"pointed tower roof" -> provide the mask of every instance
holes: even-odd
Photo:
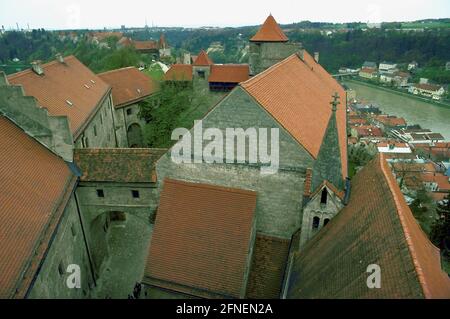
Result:
[[[249,41],[256,42],[286,42],[289,40],[280,27],[272,15],[269,15],[263,24],[258,31]]]
[[[343,182],[341,158],[341,154],[339,146],[339,141],[336,116],[337,106],[340,102],[338,93],[336,92],[333,97],[333,101],[330,103],[332,106],[332,113],[327,126],[318,155],[313,167],[312,186],[313,190],[317,189],[324,181],[329,181],[336,187],[341,190],[343,189]]]
[[[209,66],[213,64],[213,62],[209,57],[207,53],[203,50],[201,50],[201,51],[195,60],[193,64],[195,66]]]

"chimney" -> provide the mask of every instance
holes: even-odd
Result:
[[[317,62],[315,63],[319,63],[319,52],[314,52],[314,60]]]
[[[43,75],[44,73],[44,68],[43,70],[42,65],[40,60],[36,60],[38,61],[34,61],[30,64],[32,65],[32,70],[38,75]]]
[[[61,53],[57,53],[55,56],[57,61],[61,63],[64,63],[64,58],[62,54]]]

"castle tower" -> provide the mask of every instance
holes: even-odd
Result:
[[[249,57],[250,75],[255,75],[259,73],[296,52],[301,49],[301,44],[291,43],[278,24],[272,15],[269,15],[258,31],[250,40],[250,53]]]

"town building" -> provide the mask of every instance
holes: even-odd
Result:
[[[368,79],[375,79],[378,77],[378,73],[377,69],[373,68],[365,68],[365,67],[361,69],[358,74],[360,77]]]
[[[378,69],[380,73],[391,73],[391,74],[398,71],[397,65],[396,63],[388,62],[385,61],[380,63]]]
[[[429,97],[435,100],[440,100],[446,91],[442,85],[431,84],[427,83],[418,83],[414,84],[409,88],[409,92],[416,95],[421,95],[427,97]]]
[[[111,92],[111,87],[73,56],[63,57],[59,54],[56,60],[43,64],[34,61],[32,68],[8,76],[8,82],[13,86],[21,86],[25,95],[34,97],[39,105],[47,110],[51,116],[67,116],[75,147],[79,148],[88,147],[117,147],[117,139],[115,130],[113,102]]]
[[[147,122],[139,116],[140,110],[139,104],[158,92],[159,88],[157,83],[149,77],[134,67],[127,67],[98,74],[99,77],[112,88],[112,98],[114,106],[114,119],[116,126],[116,132],[118,143],[118,147],[142,147],[145,145],[143,137],[143,129]]]
[[[366,68],[377,69],[377,67],[378,67],[376,62],[366,61],[365,61],[362,66],[362,68]]]
[[[418,63],[415,61],[413,61],[409,63],[407,67],[408,72],[409,71],[414,70],[418,68]]]

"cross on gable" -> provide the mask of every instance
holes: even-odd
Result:
[[[339,97],[338,93],[336,91],[335,94],[331,97],[333,97],[333,101],[330,102],[330,103],[332,106],[332,110],[335,111],[337,110],[337,105],[341,103],[338,101]]]

